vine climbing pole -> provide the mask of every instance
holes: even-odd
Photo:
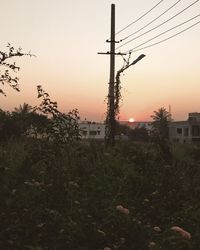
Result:
[[[143,58],[146,55],[142,55],[138,57],[135,61],[130,64],[127,65],[121,69],[117,72],[116,81],[115,78],[115,57],[116,55],[120,55],[122,56],[127,54],[121,53],[116,53],[115,50],[115,44],[119,42],[115,40],[115,4],[111,4],[111,29],[110,40],[105,41],[109,43],[110,43],[110,51],[105,53],[99,52],[98,54],[110,55],[110,77],[109,81],[108,100],[107,107],[106,128],[106,136],[105,138],[107,147],[108,146],[114,146],[115,142],[115,137],[116,119],[116,115],[119,110],[119,99],[120,93],[117,93],[117,90],[119,90],[120,79],[120,75],[123,71],[127,69],[132,65],[133,65]]]
[[[106,127],[106,144],[110,146],[113,146],[115,142],[115,128],[116,124],[115,115],[115,56],[118,55],[124,55],[126,54],[119,53],[115,53],[115,44],[118,43],[115,39],[115,4],[111,4],[111,29],[110,40],[105,41],[109,43],[110,43],[110,52],[104,53],[97,53],[99,54],[110,55],[110,75],[109,84],[108,99],[107,108]]]

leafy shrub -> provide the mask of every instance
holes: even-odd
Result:
[[[52,141],[29,138],[25,138],[20,140],[8,142],[0,145],[0,196],[2,201],[0,205],[0,248],[12,250],[30,249],[55,250],[69,249],[78,250],[84,249],[88,250],[121,249],[136,250],[157,249],[199,249],[199,222],[200,216],[198,191],[199,187],[198,177],[200,172],[197,161],[185,161],[177,159],[172,165],[168,165],[158,160],[158,153],[152,144],[121,143],[112,148],[106,148],[100,143],[85,144],[76,142],[59,146]],[[191,239],[185,239],[175,232],[169,229],[176,224],[191,233]],[[187,157],[193,157],[192,149]]]

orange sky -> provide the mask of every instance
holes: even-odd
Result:
[[[33,106],[38,104],[36,87],[39,83],[50,95],[52,99],[57,101],[62,112],[67,111],[77,107],[83,119],[101,121],[105,119],[106,104],[105,99],[108,90],[109,72],[109,57],[96,54],[100,52],[109,50],[109,45],[104,41],[109,38],[110,26],[110,3],[116,3],[116,30],[120,30],[156,4],[159,0],[142,0],[138,1],[128,0],[79,0],[75,1],[65,0],[20,0],[16,1],[8,0],[1,0],[1,32],[0,49],[4,50],[8,41],[15,47],[21,46],[26,51],[30,50],[38,57],[34,58],[21,58],[15,61],[21,68],[19,75],[20,79],[20,94],[7,87],[5,89],[7,97],[0,96],[2,109],[11,109],[25,102]],[[192,29],[171,40],[148,49],[134,53],[133,60],[142,53],[146,54],[145,58],[133,67],[128,69],[121,78],[123,99],[121,107],[120,119],[128,119],[132,117],[136,120],[148,120],[153,111],[161,107],[172,107],[172,113],[175,120],[186,119],[188,112],[200,112],[200,101],[199,97],[200,87],[200,72],[199,68],[200,52],[199,46],[200,42],[200,24]],[[121,51],[125,51],[151,38],[161,32],[200,13],[200,3],[198,3],[174,20],[166,25],[138,40],[126,45]],[[120,34],[116,39],[120,39],[138,29],[160,14],[164,10],[177,1],[175,0],[166,0],[146,17]],[[194,1],[188,0],[182,0],[176,7],[151,26],[152,27],[169,18]],[[120,68],[124,62],[119,56],[116,61],[116,69]],[[178,29],[157,40],[164,38],[182,29]]]

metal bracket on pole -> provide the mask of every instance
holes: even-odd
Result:
[[[119,51],[119,53],[105,52],[98,52],[98,54],[107,55],[112,55],[110,54],[119,55],[128,55],[125,53],[120,53]]]

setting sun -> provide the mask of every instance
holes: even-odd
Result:
[[[134,118],[130,118],[129,121],[131,123],[135,121],[135,119]]]

